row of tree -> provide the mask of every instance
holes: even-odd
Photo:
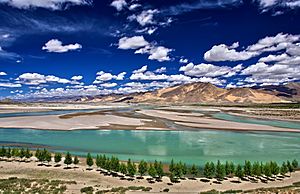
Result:
[[[239,164],[235,165],[231,162],[227,162],[223,165],[219,160],[216,165],[212,162],[209,162],[205,164],[203,171],[203,175],[207,178],[212,178],[214,177],[218,179],[223,179],[225,176],[230,177],[236,176],[240,178],[242,178],[245,176],[260,176],[264,175],[268,177],[272,177],[271,176],[280,174],[284,175],[289,172],[293,172],[294,170],[298,168],[298,161],[296,160],[291,161],[293,162],[287,161],[288,162],[283,162],[281,166],[279,166],[276,162],[272,161],[264,163],[260,162],[254,162],[253,164],[249,161],[245,161],[244,165],[243,166]]]
[[[23,148],[19,149],[15,148],[8,148],[2,147],[0,150],[0,157],[12,158],[13,156],[13,158],[18,157],[22,159],[25,158],[30,159],[28,158],[32,157],[32,154],[28,148],[26,150]]]
[[[164,175],[163,166],[161,162],[156,161],[152,164],[148,164],[147,162],[143,160],[138,163],[138,165],[137,165],[129,159],[128,160],[127,162],[121,162],[118,158],[113,156],[110,158],[104,155],[97,155],[96,158],[95,163],[92,157],[90,153],[88,153],[86,158],[86,162],[89,167],[91,168],[94,164],[94,162],[99,169],[104,169],[110,172],[119,172],[125,175],[128,175],[133,176],[138,173],[139,175],[143,176],[147,174],[148,174],[153,177],[157,177],[160,178]]]
[[[264,163],[260,162],[254,162],[253,164],[249,161],[245,161],[244,165],[236,165],[232,162],[227,162],[224,164],[219,161],[216,164],[212,162],[207,162],[203,169],[196,166],[197,165],[188,166],[184,163],[180,162],[176,163],[172,160],[169,166],[170,179],[176,179],[184,177],[188,175],[195,177],[200,174],[207,178],[216,178],[221,180],[225,177],[231,177],[235,176],[241,178],[248,176],[260,176],[264,175],[270,177],[274,175],[291,173],[297,169],[299,165],[297,160],[283,162],[280,167],[276,162],[272,161]],[[149,164],[143,160],[136,164],[129,159],[127,162],[122,162],[115,156],[110,157],[110,158],[104,155],[97,155],[95,161],[89,152],[86,157],[86,163],[90,168],[95,164],[100,169],[104,169],[110,172],[119,172],[123,174],[133,176],[136,174],[143,176],[147,174],[153,177],[160,178],[165,174],[162,162],[155,161],[155,162]],[[4,157],[8,158],[17,157],[23,159],[25,158],[30,159],[34,154],[28,149],[8,148],[2,147],[0,150],[0,157]],[[53,158],[55,163],[59,164],[62,160],[62,154],[60,153],[51,154],[51,152],[46,149],[41,150],[37,149],[35,152],[35,157],[42,163],[46,162],[49,164]],[[72,164],[76,165],[80,162],[77,156],[72,157],[72,155],[68,152],[67,152],[63,161],[68,166]]]

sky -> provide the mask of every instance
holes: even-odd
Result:
[[[255,86],[276,85],[300,81],[300,0],[167,0],[163,1],[141,0],[0,0],[0,98],[24,99],[115,94],[126,94],[136,92],[143,92],[193,82],[208,82],[224,88],[249,87]]]

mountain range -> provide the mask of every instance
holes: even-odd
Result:
[[[140,103],[207,103],[228,104],[232,103],[236,104],[271,103],[277,103],[300,102],[300,83],[290,83],[283,85],[275,85],[246,88],[233,88],[227,89],[218,87],[210,83],[205,83],[198,82],[192,83],[184,84],[142,93],[138,93],[123,95],[114,94],[105,96],[83,97],[76,100],[82,102],[117,102]]]

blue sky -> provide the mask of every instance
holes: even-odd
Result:
[[[0,0],[0,97],[23,98],[61,96],[92,95],[99,95],[103,94],[141,92],[174,85],[193,82],[209,82],[225,88],[244,87],[286,83],[300,80],[300,0],[251,0],[247,1],[235,0],[172,0],[168,1],[118,0]]]

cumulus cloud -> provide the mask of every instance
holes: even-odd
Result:
[[[0,87],[11,88],[17,88],[22,87],[22,85],[17,83],[2,82],[1,84],[0,82]]]
[[[126,50],[129,49],[139,49],[135,51],[135,54],[149,54],[148,60],[156,60],[160,62],[166,61],[170,61],[171,59],[169,55],[172,50],[173,52],[173,49],[170,49],[163,46],[158,46],[154,43],[149,43],[149,42],[145,40],[143,36],[136,36],[132,37],[124,37],[119,40],[118,47],[120,49]]]
[[[265,52],[273,52],[290,49],[290,52],[293,52],[292,48],[298,50],[297,43],[300,39],[300,35],[294,35],[280,33],[274,36],[268,36],[260,40],[256,43],[247,47],[245,50],[237,51],[236,48],[240,47],[238,42],[234,43],[230,46],[223,44],[213,46],[213,47],[204,54],[204,59],[208,61],[234,61],[247,60],[260,55]],[[265,57],[263,60],[267,60]]]
[[[259,59],[259,62],[269,62],[278,61],[282,61],[290,58],[290,56],[285,53],[278,55],[268,55],[267,57],[263,57]]]
[[[155,24],[156,22],[154,20],[154,15],[160,12],[156,9],[153,10],[151,9],[148,10],[145,10],[140,13],[141,14],[135,15],[135,14],[128,17],[128,18],[130,21],[134,21],[134,20],[140,24],[141,26],[145,26],[151,24]]]
[[[62,53],[70,51],[77,50],[82,48],[82,45],[78,44],[78,43],[66,45],[62,45],[62,42],[56,39],[51,39],[53,40],[49,40],[45,45],[45,46],[42,47],[42,50],[46,50],[48,52]]]
[[[119,11],[122,11],[124,8],[125,7],[127,6],[127,2],[124,0],[114,0],[110,5],[116,8],[118,12]]]
[[[179,62],[182,63],[188,63],[188,59],[182,58],[180,58]]]
[[[29,85],[37,85],[49,83],[53,83],[66,84],[71,83],[71,81],[67,79],[63,78],[61,78],[51,75],[44,75],[37,73],[25,73],[23,74],[22,74],[17,78],[16,79],[17,82],[22,84]]]
[[[104,83],[99,86],[101,86],[107,88],[112,88],[118,85],[116,84],[118,83]]]
[[[95,81],[92,83],[97,84],[98,84],[103,82],[113,80],[113,79],[116,80],[123,80],[126,74],[126,72],[119,73],[118,75],[113,75],[113,74],[102,71],[98,72],[97,71],[97,76]]]
[[[131,80],[139,80],[150,81],[148,80],[156,81],[160,81],[164,80],[165,82],[169,82],[169,85],[173,85],[185,83],[198,82],[209,82],[214,84],[221,85],[225,82],[225,80],[221,80],[217,78],[213,78],[205,77],[206,76],[200,77],[200,76],[196,78],[194,76],[194,78],[187,75],[179,74],[175,74],[171,75],[163,74],[161,71],[162,68],[158,69],[161,73],[159,73],[156,69],[154,72],[150,71],[147,71],[147,66],[144,66],[143,68],[133,71],[133,73],[130,77]]]
[[[272,52],[277,51],[288,48],[290,46],[295,42],[300,40],[300,35],[295,35],[279,33],[275,36],[268,36],[264,38],[259,40],[257,43],[252,45],[247,48],[247,51],[252,52],[260,52],[258,53],[267,52]]]
[[[71,79],[71,80],[78,81],[83,79],[83,76],[79,75],[77,76],[73,76]]]
[[[298,0],[288,0],[284,1],[280,0],[256,0],[259,4],[260,6],[264,11],[274,7],[278,7],[294,9],[295,8],[300,7],[300,1]]]
[[[44,8],[53,10],[57,10],[65,8],[66,6],[73,5],[87,5],[91,4],[92,0],[2,0],[0,3],[9,4],[7,5],[21,9],[40,8]]]
[[[169,57],[169,53],[174,50],[172,49],[170,49],[163,46],[158,46],[150,45],[135,51],[135,54],[149,54],[149,55],[148,59],[152,60],[156,60],[160,62],[166,61],[170,61],[172,59]]]
[[[236,46],[234,42],[234,44],[230,46],[228,46],[224,44],[216,45],[214,46],[204,54],[204,59],[207,61],[234,61],[247,60],[253,57],[258,55],[258,53],[257,52],[247,51],[239,51],[235,50]]]
[[[243,66],[239,65],[233,68],[226,66],[218,66],[210,64],[201,63],[201,64],[196,65],[192,63],[190,63],[185,66],[180,67],[179,71],[183,71],[185,75],[197,77],[210,77],[225,76],[229,77],[235,74],[232,74],[239,71],[240,71],[242,67]]]
[[[0,76],[4,76],[8,74],[5,72],[0,72]]]
[[[167,67],[162,67],[157,69],[153,72],[158,73],[165,73],[167,69],[165,68]]]
[[[135,36],[133,37],[124,37],[119,40],[118,47],[120,49],[125,49],[123,50],[132,49],[136,49],[149,45],[149,43],[145,40],[143,36]]]
[[[269,65],[263,62],[259,62],[257,63],[252,65],[242,70],[241,74],[244,75],[250,75],[248,78],[247,76],[245,80],[246,82],[259,83],[282,83],[292,81],[299,79],[300,79],[300,68],[297,64],[297,66],[291,66],[279,64]]]

